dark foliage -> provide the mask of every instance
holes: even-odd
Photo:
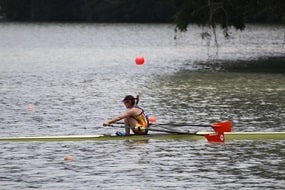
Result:
[[[154,1],[150,0],[138,0],[134,1],[130,0],[0,0],[0,13],[5,20],[12,21],[50,22],[140,22],[138,23],[147,22],[172,22],[172,18],[174,14],[175,8],[172,0],[158,0]]]
[[[238,29],[243,29],[246,22],[271,23],[285,23],[285,0],[273,0],[269,1],[261,0],[154,0],[99,0],[0,0],[0,13],[2,20],[13,21],[42,22],[122,22],[155,23],[170,23],[175,22],[177,26],[181,31],[186,30],[189,23],[213,26],[220,25],[224,28],[232,26]]]

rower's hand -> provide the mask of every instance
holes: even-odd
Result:
[[[111,124],[107,121],[108,122],[104,122],[103,125],[104,126],[110,126]]]

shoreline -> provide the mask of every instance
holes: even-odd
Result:
[[[285,73],[285,56],[273,56],[271,57],[260,57],[255,59],[249,60],[210,60],[203,62],[201,62],[193,63],[199,67],[198,71],[203,71],[224,72],[238,72],[259,73]]]

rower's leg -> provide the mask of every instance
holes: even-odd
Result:
[[[125,126],[129,127],[131,127],[129,128],[125,128],[125,131],[126,135],[130,135],[130,129],[131,128],[134,128],[137,124],[137,121],[133,118],[126,118],[124,121]]]

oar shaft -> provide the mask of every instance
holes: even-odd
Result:
[[[209,142],[224,142],[225,140],[223,131],[222,133],[218,132],[213,133],[209,134],[197,134],[196,132],[192,133],[188,132],[190,131],[185,132],[181,131],[168,130],[158,129],[154,129],[150,127],[146,130],[153,131],[169,133],[174,134],[180,135],[179,134],[199,136],[204,136],[208,141]],[[119,127],[128,128],[132,128],[134,127],[126,126],[121,126]],[[113,125],[110,126],[114,127]]]
[[[174,123],[161,123],[157,124],[150,124],[152,125],[156,125],[171,126],[189,126],[204,127],[210,127],[210,125],[202,124],[195,124],[181,123],[182,124]]]
[[[188,131],[179,131],[171,130],[159,129],[155,129],[150,127],[146,129],[150,131],[162,132],[176,134],[186,134],[191,135],[204,136],[204,134],[191,133]],[[109,125],[112,127],[128,128],[132,129],[134,127],[126,126],[119,126]]]
[[[204,127],[209,127],[212,125],[206,124],[197,124],[181,123],[150,123],[150,125],[155,126],[160,126],[158,125],[167,126],[189,126]],[[124,122],[116,122],[116,124],[124,124]]]
[[[158,129],[148,128],[149,131],[163,132],[167,133],[180,134],[191,134],[188,132],[176,131],[172,130],[168,130]]]

